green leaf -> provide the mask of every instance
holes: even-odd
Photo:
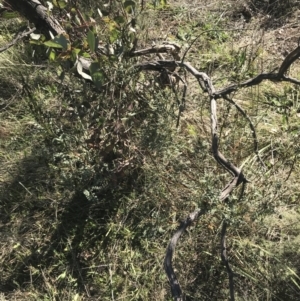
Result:
[[[92,53],[95,52],[96,46],[95,48],[96,41],[94,33],[90,30],[89,31],[87,37],[88,44],[90,49]]]
[[[33,45],[42,45],[44,44],[40,41],[30,40],[29,43]]]
[[[63,50],[67,50],[70,46],[70,44],[69,42],[64,35],[58,35],[60,36],[56,36],[53,40],[51,40],[44,42],[44,45],[49,47],[63,49]]]
[[[58,35],[60,36],[56,36],[54,39],[54,41],[58,43],[58,44],[62,46],[63,50],[68,50],[69,46],[70,48],[70,43],[64,35]]]
[[[114,30],[113,28],[110,32],[109,40],[111,44],[115,42],[119,37],[120,33],[120,31],[114,28]]]
[[[123,16],[116,16],[114,19],[115,22],[120,25],[121,24],[125,23],[126,20],[125,19]]]
[[[52,3],[53,1],[53,5],[57,7],[62,9],[66,7],[67,4],[66,1],[58,0],[53,0]]]
[[[90,58],[91,57],[89,53],[85,52],[80,52],[80,56],[84,57],[85,58]]]
[[[99,89],[102,87],[105,77],[105,75],[103,71],[100,67],[99,62],[92,62],[89,68],[92,79],[96,87]]]
[[[167,1],[165,0],[160,0],[160,1],[162,8],[165,8],[167,5]]]
[[[125,10],[129,13],[132,13],[135,8],[136,4],[135,2],[131,0],[128,0],[124,2],[124,6]]]
[[[55,61],[56,55],[56,53],[54,49],[51,49],[50,53],[49,54],[49,60],[51,61]]]
[[[80,53],[82,50],[78,48],[73,48],[71,54],[71,58],[74,63],[75,63],[79,55],[81,55],[81,53]]]
[[[63,47],[63,46],[55,42],[53,41],[55,40],[50,40],[43,43],[45,46],[46,46],[54,48],[58,48],[62,49]]]

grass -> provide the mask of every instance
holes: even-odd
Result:
[[[221,189],[229,181],[228,176],[212,157],[210,142],[210,113],[206,95],[200,93],[195,80],[188,76],[188,92],[186,108],[176,129],[177,113],[176,95],[169,89],[159,89],[154,83],[154,74],[139,76],[129,75],[127,68],[132,62],[117,65],[113,62],[106,62],[107,73],[114,80],[106,91],[99,91],[72,75],[66,74],[64,82],[60,85],[55,67],[47,64],[41,52],[38,67],[30,66],[29,47],[22,44],[12,50],[2,53],[0,59],[5,69],[1,68],[1,106],[0,139],[1,167],[0,186],[1,230],[0,263],[1,269],[0,300],[43,300],[171,300],[170,288],[162,266],[167,244],[181,220],[197,207],[207,208],[208,212],[183,235],[176,250],[175,265],[179,280],[188,300],[228,300],[228,277],[220,259],[220,237],[221,222],[225,219],[229,222],[228,241],[230,263],[235,273],[236,300],[296,300],[299,296],[299,187],[298,140],[299,88],[287,84],[264,82],[258,87],[241,90],[232,96],[247,112],[255,125],[259,139],[259,152],[267,167],[266,171],[262,170],[254,155],[251,128],[234,107],[222,100],[217,101],[222,152],[243,170],[250,182],[243,200],[237,203],[239,191],[235,192],[229,204],[221,203],[218,198]],[[279,59],[276,54],[270,62],[272,28],[267,29],[262,38],[254,39],[260,24],[260,15],[255,15],[247,24],[232,17],[238,13],[230,4],[200,5],[202,10],[194,10],[194,3],[178,3],[174,1],[169,8],[161,9],[147,8],[138,21],[141,32],[139,38],[140,46],[161,42],[157,32],[163,32],[163,40],[172,39],[181,44],[185,50],[194,38],[200,36],[185,58],[198,68],[210,74],[219,88],[229,82],[242,80],[260,72],[272,69]],[[21,73],[28,84],[28,90],[22,90]],[[296,77],[299,71],[296,63],[289,73]],[[240,23],[245,27],[241,31],[234,30]]]

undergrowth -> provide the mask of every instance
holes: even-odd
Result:
[[[299,88],[290,84],[264,83],[255,88],[242,90],[231,97],[244,108],[254,124],[259,138],[259,153],[266,166],[263,170],[254,151],[252,133],[248,123],[231,104],[220,100],[218,109],[221,149],[232,162],[242,167],[250,182],[241,201],[239,189],[235,192],[229,203],[221,203],[218,199],[221,190],[228,181],[228,174],[215,162],[211,153],[209,104],[206,95],[201,93],[193,79],[188,77],[188,92],[185,110],[181,115],[178,129],[178,99],[182,93],[181,86],[175,92],[169,87],[161,88],[154,73],[135,73],[131,67],[138,59],[120,60],[108,59],[103,63],[107,81],[100,90],[71,73],[65,73],[62,81],[63,70],[47,62],[44,52],[38,58],[38,67],[27,54],[33,49],[26,43],[0,55],[5,69],[1,69],[1,95],[0,149],[1,155],[0,208],[1,231],[0,262],[1,269],[0,300],[130,300],[172,300],[170,289],[163,268],[163,261],[167,244],[180,223],[190,212],[199,207],[207,210],[207,214],[189,228],[179,242],[174,260],[177,274],[187,300],[228,300],[228,276],[220,258],[220,229],[223,219],[229,222],[227,237],[230,264],[235,273],[236,300],[297,300],[300,293],[299,238],[299,145]],[[211,12],[200,17],[175,2],[165,6],[156,2],[142,11],[137,20],[140,46],[158,40],[157,33],[164,28],[161,23],[161,16],[167,16],[170,23],[163,39],[175,40],[185,49],[197,38],[187,55],[187,60],[210,74],[220,87],[231,81],[241,81],[261,72],[263,52],[257,45],[239,46],[242,38],[236,31],[228,30],[237,21],[222,11],[222,6],[203,7],[203,12]],[[242,39],[250,38],[258,23],[245,25],[250,34]]]

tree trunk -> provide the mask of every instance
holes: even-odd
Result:
[[[43,32],[46,36],[50,36],[49,31],[51,31],[54,36],[64,33],[65,31],[56,19],[51,16],[48,12],[47,8],[40,3],[39,1],[35,0],[6,0],[5,2],[14,10],[18,12],[31,22],[35,24],[36,28]]]

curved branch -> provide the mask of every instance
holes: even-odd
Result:
[[[283,81],[290,82],[294,84],[300,85],[300,81],[297,79],[292,78],[285,76],[281,77],[283,78]]]
[[[168,42],[166,42],[161,45],[155,45],[151,47],[139,50],[131,51],[127,53],[129,54],[124,54],[130,57],[134,57],[141,56],[149,54],[160,53],[170,53],[173,55],[174,59],[178,60],[180,59],[179,54],[181,47],[178,45],[174,43]]]
[[[244,87],[248,87],[260,84],[263,80],[267,80],[276,81],[284,80],[284,78],[280,78],[278,75],[278,73],[261,73],[255,77],[238,84],[232,84],[220,90],[216,91],[215,96],[216,98],[220,98],[237,90]]]
[[[226,95],[223,95],[223,98],[228,101],[236,107],[237,109],[243,116],[248,122],[251,129],[252,135],[254,142],[254,151],[259,160],[262,165],[265,170],[266,168],[266,167],[259,154],[258,147],[258,139],[257,137],[255,128],[251,120],[247,114],[236,102],[231,99]]]
[[[287,56],[283,61],[279,69],[278,73],[262,73],[250,79],[238,84],[232,84],[220,90],[216,91],[214,96],[217,98],[223,97],[223,96],[233,92],[239,89],[239,88],[248,87],[259,84],[260,83],[264,80],[279,81],[284,81],[291,82],[295,84],[300,84],[299,80],[287,77],[285,74],[288,69],[300,56],[300,46],[299,46],[291,52]]]
[[[170,283],[172,295],[173,296],[175,301],[183,301],[182,291],[181,289],[173,268],[172,265],[172,259],[175,249],[177,243],[181,235],[192,223],[192,222],[198,218],[200,214],[204,214],[203,212],[201,213],[201,209],[196,209],[193,213],[189,214],[185,221],[184,220],[178,229],[173,236],[167,248],[166,254],[164,262],[164,267]]]
[[[283,77],[287,70],[291,65],[292,64],[300,57],[300,47],[298,44],[298,47],[292,51],[292,52],[288,54],[282,63],[279,69],[278,74],[279,77]]]
[[[215,89],[210,78],[207,74],[200,72],[188,63],[167,61],[159,61],[151,63],[138,65],[139,70],[156,70],[160,71],[164,68],[173,67],[183,67],[196,77],[200,86],[204,92],[208,93],[210,97],[211,119],[212,149],[213,155],[216,161],[230,173],[235,177],[223,188],[220,197],[221,202],[227,200],[235,187],[242,183],[243,185],[243,191],[246,183],[248,182],[241,170],[227,160],[219,150],[218,137],[217,104],[215,96]],[[189,215],[189,216],[175,233],[172,238],[167,249],[165,260],[165,268],[171,287],[172,294],[175,301],[182,301],[182,292],[174,271],[172,267],[172,258],[175,248],[177,242],[182,233],[200,213],[199,208],[196,211]],[[222,243],[222,259],[226,266],[229,278],[231,300],[234,301],[233,277],[233,273],[231,269],[227,258],[225,237],[226,231],[226,225],[225,221],[223,225],[221,245]]]

